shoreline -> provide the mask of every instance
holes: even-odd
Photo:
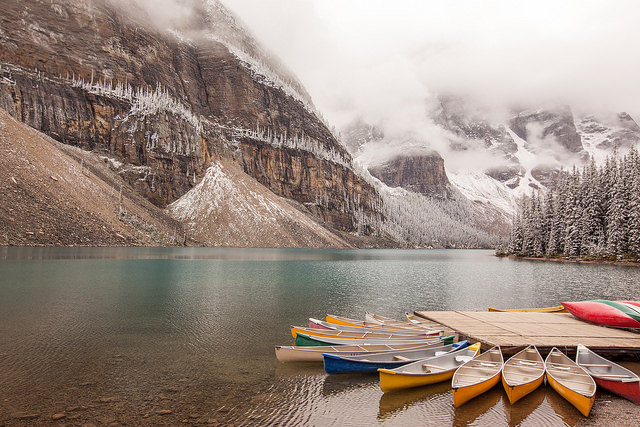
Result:
[[[495,255],[496,257],[501,258],[507,258],[519,260],[544,261],[566,263],[589,264],[621,266],[640,267],[640,261],[620,261],[598,260],[590,260],[564,257],[560,258],[536,257],[525,256],[507,255]]]

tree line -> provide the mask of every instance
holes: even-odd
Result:
[[[515,215],[508,245],[497,249],[497,254],[536,257],[577,257],[591,259],[627,259],[640,257],[640,157],[636,149],[632,148],[627,155],[620,157],[616,151],[599,167],[593,159],[581,169],[575,167],[570,171],[561,171],[555,187],[543,192],[539,191],[528,197],[523,198]]]

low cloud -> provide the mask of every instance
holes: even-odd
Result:
[[[348,0],[221,0],[269,51],[273,51],[307,88],[319,110],[338,129],[358,117],[382,128],[394,148],[402,138],[439,151],[450,167],[463,167],[474,162],[488,168],[505,160],[498,154],[487,154],[472,147],[462,151],[450,150],[453,136],[437,128],[427,116],[439,94],[460,95],[482,107],[482,116],[505,122],[511,106],[532,106],[544,104],[568,104],[585,112],[626,111],[640,121],[640,80],[636,75],[640,65],[640,36],[637,24],[640,20],[640,4],[634,0],[539,1],[526,3],[503,0],[441,2],[417,0]],[[158,28],[180,28],[184,30],[201,15],[202,5],[211,0],[104,0],[115,2],[132,11],[139,11]]]
[[[640,81],[635,74],[640,67],[640,36],[637,24],[640,20],[640,3],[631,0],[607,1],[541,1],[525,3],[504,0],[443,2],[410,0],[387,1],[365,0],[264,0],[223,0],[254,32],[260,41],[277,54],[300,78],[325,116],[339,128],[358,116],[371,123],[384,126],[385,133],[408,132],[437,147],[446,145],[446,139],[436,140],[426,116],[427,105],[437,94],[450,93],[463,96],[502,114],[511,106],[533,106],[543,104],[568,104],[589,111],[626,111],[640,119]],[[465,156],[456,152],[442,152],[448,163]],[[486,162],[501,161],[493,158]]]

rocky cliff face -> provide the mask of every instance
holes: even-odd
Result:
[[[227,158],[236,162],[248,174],[276,194],[303,203],[316,218],[339,230],[356,231],[361,215],[375,216],[378,197],[374,189],[354,171],[349,153],[337,141],[315,112],[306,91],[278,63],[272,62],[218,1],[203,1],[200,12],[193,15],[189,33],[159,29],[144,20],[144,11],[122,9],[124,3],[95,0],[6,0],[0,7],[0,106],[16,118],[62,142],[98,151],[112,157],[119,172],[134,188],[158,206],[163,207],[179,198],[200,180],[212,159]]]
[[[526,141],[526,146],[532,153],[538,153],[544,150],[563,149],[570,153],[581,155],[586,155],[583,148],[581,138],[577,131],[574,121],[572,110],[568,107],[560,107],[549,110],[542,110],[521,112],[510,120],[510,128],[521,138]]]
[[[141,245],[181,245],[185,243],[183,225],[171,218],[163,211],[139,196],[120,176],[109,169],[108,164],[91,153],[71,146],[59,143],[10,117],[6,111],[0,109],[0,167],[3,177],[0,187],[0,245],[88,245],[92,246]]]
[[[458,151],[466,150],[472,148],[478,148],[479,143],[483,145],[485,149],[494,154],[499,159],[503,159],[500,164],[485,171],[488,175],[502,182],[506,182],[518,176],[521,172],[517,159],[515,155],[518,149],[517,145],[503,123],[491,121],[481,109],[475,109],[467,105],[462,98],[453,96],[440,96],[438,99],[437,108],[431,113],[434,123],[458,137],[450,142],[451,148]]]
[[[390,187],[401,187],[410,191],[432,197],[445,198],[451,195],[452,189],[444,168],[444,161],[438,153],[433,152],[429,154],[417,155],[402,157],[397,157],[381,165],[368,167],[371,174],[386,184]]]

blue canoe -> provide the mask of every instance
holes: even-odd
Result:
[[[378,368],[392,369],[410,363],[427,358],[437,356],[468,347],[468,341],[462,341],[456,343],[427,349],[400,351],[396,352],[368,354],[360,356],[339,356],[338,355],[323,353],[325,371],[329,374],[352,373],[377,373]]]

